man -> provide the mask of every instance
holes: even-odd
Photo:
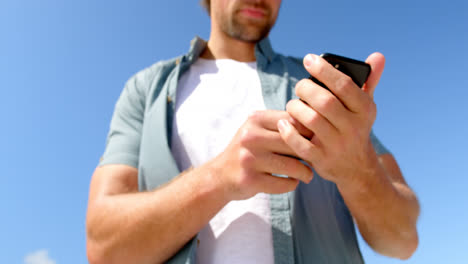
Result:
[[[267,36],[277,17],[282,0],[214,0],[205,2],[211,18],[211,31],[208,43],[196,38],[188,54],[173,60],[160,62],[137,74],[128,82],[116,106],[104,156],[91,181],[87,222],[87,250],[90,263],[363,263],[354,232],[353,218],[365,239],[374,250],[385,255],[405,259],[412,255],[418,244],[416,226],[419,210],[417,199],[405,182],[395,160],[370,131],[377,112],[372,96],[384,67],[384,57],[376,52],[366,59],[373,69],[362,91],[347,77],[315,55],[307,55],[303,62],[277,54],[271,48]],[[309,73],[328,86],[331,93],[306,79]]]

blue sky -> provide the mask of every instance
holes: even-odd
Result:
[[[1,263],[50,264],[87,263],[85,255],[85,216],[89,180],[103,150],[113,108],[126,80],[133,74],[159,60],[171,58],[186,51],[192,38],[196,35],[207,38],[209,34],[209,20],[196,1],[117,0],[113,1],[0,0],[0,146],[1,182],[0,203]],[[278,22],[270,36],[274,49],[285,54],[301,57],[308,53],[331,52],[362,60],[375,51],[381,51],[387,58],[386,68],[375,95],[379,114],[374,129],[381,140],[395,155],[407,180],[419,196],[423,211],[418,226],[421,244],[409,263],[467,263],[468,227],[467,165],[468,133],[468,69],[467,64],[468,10],[466,2],[460,0],[448,1],[343,1],[297,1],[284,1]],[[363,254],[368,263],[402,263],[375,254],[361,241]]]

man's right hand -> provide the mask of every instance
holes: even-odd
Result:
[[[138,169],[123,165],[106,165],[98,167],[92,177],[87,215],[87,250],[89,262],[93,264],[110,263],[161,263],[166,261],[201,230],[229,201],[249,198],[260,192],[276,194],[295,190],[299,181],[309,182],[312,178],[311,170],[294,157],[294,153],[284,142],[280,136],[276,124],[281,119],[287,119],[304,136],[311,137],[311,132],[299,124],[283,111],[261,111],[252,114],[239,130],[224,151],[215,158],[201,166],[187,171],[157,189],[138,193],[137,183]],[[289,178],[276,177],[271,174],[287,175]]]
[[[266,110],[253,113],[237,132],[233,139],[224,151],[210,163],[216,171],[215,174],[224,188],[225,194],[229,200],[238,200],[247,199],[261,192],[266,193],[275,194],[288,192],[294,190],[300,181],[308,183],[312,180],[313,174],[310,168],[303,164],[298,159],[293,157],[295,154],[290,148],[282,139],[277,129],[277,121],[283,118],[288,120],[303,134],[312,133],[283,111]],[[284,175],[289,177],[278,177],[271,174]]]

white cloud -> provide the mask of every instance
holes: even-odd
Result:
[[[24,263],[27,264],[55,264],[57,263],[53,260],[49,258],[47,250],[38,250],[27,255],[24,259]]]

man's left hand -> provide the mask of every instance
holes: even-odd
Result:
[[[283,139],[296,153],[298,157],[306,161],[324,178],[339,184],[345,184],[359,182],[366,172],[373,169],[377,160],[370,138],[371,129],[376,117],[376,106],[373,99],[374,92],[384,68],[385,58],[381,53],[374,53],[365,61],[370,64],[372,69],[369,78],[362,89],[355,84],[352,79],[335,68],[321,57],[309,54],[304,59],[304,66],[309,73],[327,86],[332,92],[325,89],[308,79],[304,79],[296,84],[296,94],[300,98],[287,103],[287,112],[295,119],[311,130],[314,134],[310,139],[303,136],[286,120],[280,120],[277,125]]]

